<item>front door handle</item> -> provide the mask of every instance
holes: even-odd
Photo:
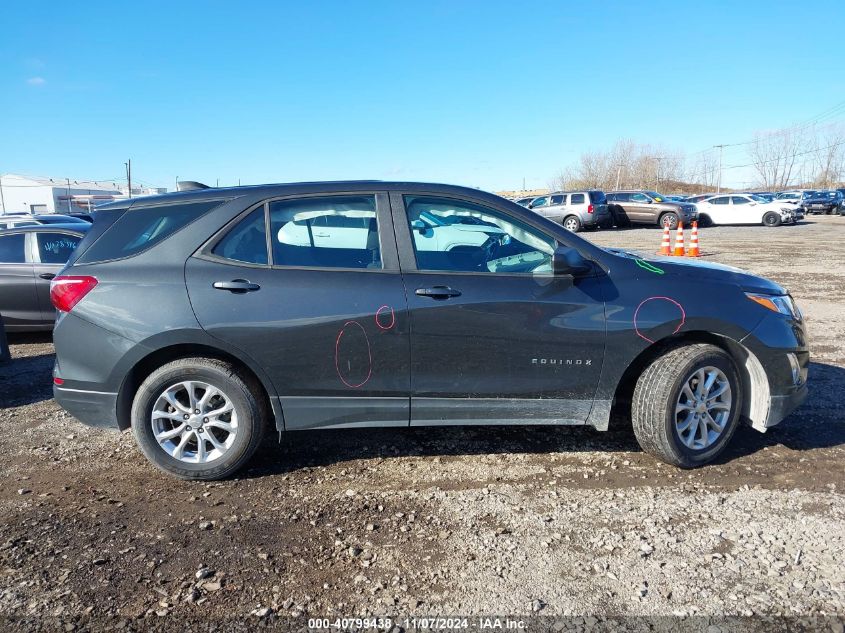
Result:
[[[419,296],[425,296],[437,299],[447,299],[451,297],[457,297],[461,295],[461,292],[445,286],[435,286],[433,287],[416,289],[415,294]]]
[[[244,293],[260,290],[260,285],[248,281],[243,279],[236,279],[231,281],[222,281],[214,282],[212,286],[216,289],[225,290],[235,293]]]
[[[41,273],[37,276],[42,279],[48,280],[52,280],[56,275],[53,273]]]

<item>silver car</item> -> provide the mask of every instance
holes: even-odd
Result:
[[[612,219],[604,193],[597,190],[557,192],[535,198],[527,207],[547,218],[560,223],[567,229],[574,233],[586,228],[595,228],[599,226],[608,226],[612,224]]]

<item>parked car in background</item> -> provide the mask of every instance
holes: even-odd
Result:
[[[740,192],[743,193],[756,195],[765,199],[770,202],[774,200],[777,194],[771,192],[761,191],[754,191],[750,192]]]
[[[524,207],[528,207],[531,202],[536,198],[532,196],[528,196],[530,197],[525,197],[516,199],[513,201],[517,204]]]
[[[718,195],[697,203],[700,226],[719,225],[760,224],[771,227],[778,226],[784,223],[791,223],[795,221],[794,209],[778,202],[769,202],[764,198],[751,194],[732,194],[728,195]]]
[[[612,220],[605,195],[602,191],[594,190],[584,190],[580,191],[555,192],[547,196],[538,197],[527,207],[545,217],[561,224],[567,229],[574,233],[586,228],[593,228],[612,225]]]
[[[788,191],[783,191],[776,194],[774,200],[776,202],[781,202],[786,204],[799,205],[806,199],[815,194],[815,190],[790,190]]]
[[[50,298],[50,280],[64,267],[69,257],[91,226],[86,223],[22,226],[0,231],[0,311],[8,332],[48,330],[52,329],[56,313]]]
[[[681,258],[655,258],[600,248],[541,216],[493,194],[449,185],[356,181],[206,189],[116,202],[98,209],[88,243],[81,244],[52,285],[52,299],[59,312],[53,336],[56,352],[53,380],[56,403],[87,424],[131,430],[142,452],[157,467],[180,478],[210,480],[230,476],[246,464],[266,433],[321,428],[452,426],[456,424],[575,424],[607,430],[613,411],[629,421],[643,449],[672,465],[691,468],[711,462],[725,449],[737,428],[747,421],[760,432],[778,423],[806,398],[809,356],[802,314],[785,289],[773,282],[732,268]],[[421,249],[425,237],[415,227],[427,215],[449,226],[475,226],[490,234],[483,244],[450,251]],[[351,219],[363,237],[335,242],[321,218]],[[293,225],[330,235],[321,242],[301,240]]]
[[[695,203],[713,196],[718,195],[717,193],[711,192],[712,193],[698,194],[689,196],[683,201],[689,203]]]
[[[682,202],[686,201],[686,196],[682,195],[667,195],[664,199],[670,202]]]
[[[625,226],[631,223],[642,224],[655,224],[659,226],[667,226],[673,230],[681,223],[688,225],[693,221],[697,220],[698,216],[696,205],[688,202],[668,202],[662,194],[653,191],[643,190],[612,191],[606,195],[607,200],[614,223],[618,226]]]
[[[808,214],[832,214],[840,207],[845,199],[842,192],[835,190],[829,190],[827,191],[817,191],[807,197],[802,199],[801,206]]]
[[[91,223],[80,218],[61,214],[16,214],[14,215],[0,215],[0,230],[20,226],[30,226],[54,224],[89,224]]]

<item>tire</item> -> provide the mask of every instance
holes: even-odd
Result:
[[[742,386],[737,369],[731,357],[720,348],[707,344],[691,344],[672,349],[656,359],[643,371],[636,384],[633,395],[631,416],[635,435],[642,449],[666,463],[684,468],[694,468],[710,462],[720,454],[729,442],[737,427],[743,399]],[[700,447],[690,446],[685,442],[677,423],[678,417],[696,413],[693,408],[684,413],[675,413],[681,399],[686,399],[683,388],[703,368],[714,369],[724,377],[731,390],[717,397],[730,397],[729,409],[725,409],[726,403],[720,403],[720,411],[727,411],[726,415],[715,413],[722,423],[721,430],[709,444],[702,442]],[[701,423],[695,423],[695,429],[691,429],[687,435],[688,440],[693,435],[697,436]],[[710,426],[705,425],[700,435],[707,431],[709,440]]]
[[[610,208],[612,221],[613,225],[619,228],[627,228],[631,226],[631,223],[621,208],[616,209],[616,205]]]
[[[699,216],[698,224],[701,228],[712,227],[713,223],[709,216],[705,214]]]
[[[563,227],[573,233],[576,233],[580,231],[582,227],[582,224],[580,220],[577,216],[571,215],[566,217],[565,217],[562,223]]]
[[[678,226],[679,222],[679,216],[674,212],[666,212],[660,216],[658,225],[662,228],[668,225],[670,230],[676,230]]]
[[[782,221],[782,217],[776,212],[771,211],[766,213],[763,217],[763,225],[769,227],[776,227],[781,225]]]
[[[158,468],[178,478],[209,481],[226,478],[240,469],[252,456],[262,441],[268,413],[261,387],[254,378],[244,375],[231,364],[216,359],[202,358],[184,358],[165,364],[147,377],[139,388],[133,401],[131,416],[133,434],[142,453]],[[213,394],[204,406],[201,400],[195,406],[201,406],[208,412],[225,409],[231,404],[233,411],[203,418],[201,414],[186,421],[188,398],[188,391],[181,383],[192,380],[195,398],[209,391]],[[176,433],[177,426],[186,430],[167,440],[167,448],[156,439],[156,424],[159,433]],[[180,408],[167,404],[166,392],[178,401]],[[205,452],[207,459],[200,464],[200,452]],[[199,440],[202,436],[203,450],[199,449]],[[177,442],[184,444],[182,450],[178,450]],[[153,418],[154,408],[157,413],[162,417]],[[197,461],[191,464],[191,452]],[[201,391],[201,384],[211,388]],[[200,425],[197,430],[189,425]],[[223,430],[234,427],[234,431]]]

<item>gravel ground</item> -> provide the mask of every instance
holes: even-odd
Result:
[[[706,259],[743,267],[787,285],[807,315],[812,354],[810,400],[798,411],[765,435],[743,427],[719,463],[691,472],[668,467],[641,453],[624,421],[605,434],[582,428],[460,428],[303,432],[268,441],[241,479],[207,484],[176,481],[151,468],[135,448],[131,435],[86,428],[63,412],[51,399],[52,346],[48,335],[10,336],[13,361],[0,367],[0,617],[0,628],[80,630],[114,627],[184,629],[191,623],[250,627],[272,623],[276,617],[453,614],[648,616],[774,616],[845,615],[845,474],[845,430],[840,403],[845,392],[843,248],[845,217],[813,217],[798,227],[709,228],[700,233]],[[595,243],[656,251],[661,238],[658,228],[586,233]],[[825,621],[825,629],[842,631],[841,621]]]

